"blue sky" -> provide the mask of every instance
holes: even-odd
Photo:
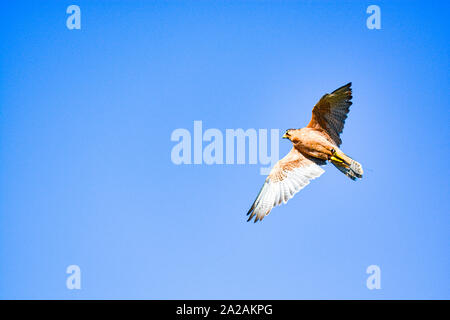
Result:
[[[449,281],[449,137],[449,48],[448,1],[401,1],[202,1],[198,2],[164,1],[13,1],[0,4],[0,299],[103,299],[107,298],[170,299],[336,299],[450,298]],[[194,120],[202,120],[204,129],[285,129],[307,125],[313,106],[321,96],[352,80],[354,101],[343,134],[343,150],[365,166],[365,177],[355,183],[331,166],[284,206],[275,208],[260,224],[247,223],[245,214],[263,183],[259,165],[174,165],[171,160],[171,133],[179,127],[192,131]],[[66,8],[73,3],[81,7],[81,30],[66,29]],[[66,267],[74,264],[81,267],[81,290],[66,289]],[[381,268],[381,290],[366,289],[366,268],[374,264]],[[366,8],[373,3],[381,7],[381,30],[368,30]],[[279,141],[281,157],[290,150],[289,141]]]

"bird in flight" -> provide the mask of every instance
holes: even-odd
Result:
[[[276,206],[285,203],[312,180],[320,176],[324,171],[321,167],[329,161],[340,171],[353,180],[362,178],[363,172],[362,166],[357,162],[342,152],[339,148],[342,142],[340,135],[343,130],[345,121],[351,105],[352,94],[351,83],[348,83],[329,94],[325,94],[314,107],[312,111],[312,117],[309,123],[305,128],[297,129],[288,129],[282,137],[292,141],[293,147],[285,157],[277,162],[266,179],[256,199],[246,215],[250,215],[248,221],[254,218],[254,222],[261,220]]]

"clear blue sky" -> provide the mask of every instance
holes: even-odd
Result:
[[[149,1],[3,1],[0,8],[0,298],[62,299],[99,298],[201,299],[404,298],[450,298],[449,135],[449,1],[217,1],[183,2]],[[365,177],[354,183],[331,166],[285,206],[275,208],[261,224],[246,223],[246,213],[264,180],[259,165],[174,165],[170,160],[172,131],[179,128],[193,129],[193,120],[202,120],[204,128],[283,129],[304,126],[309,121],[312,107],[322,95],[352,80],[354,101],[344,130],[342,149],[365,166]],[[66,266],[79,264],[82,274],[82,290],[66,289]],[[81,6],[81,30],[66,29],[66,7],[73,3]],[[381,290],[366,289],[366,268],[373,263],[381,268]],[[372,3],[381,6],[381,30],[368,30],[366,8]],[[290,141],[281,140],[280,157],[290,150]]]

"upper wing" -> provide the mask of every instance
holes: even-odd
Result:
[[[310,122],[307,127],[321,129],[325,130],[336,145],[339,147],[342,142],[339,136],[342,133],[349,109],[352,103],[350,100],[352,99],[352,95],[351,82],[337,89],[330,94],[325,94],[315,106],[312,111],[312,117]]]
[[[291,198],[300,190],[310,183],[309,181],[320,176],[324,171],[321,167],[311,160],[307,158],[294,148],[282,159],[277,162],[266,179],[264,184],[252,206],[246,215],[250,215],[248,222],[256,215],[255,222],[262,219],[269,214],[273,207],[279,205],[283,202],[285,203]]]

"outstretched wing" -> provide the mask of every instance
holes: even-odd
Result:
[[[321,129],[327,132],[329,136],[338,147],[342,142],[339,136],[342,133],[349,109],[352,103],[350,100],[352,99],[352,95],[351,82],[337,89],[330,94],[325,94],[315,106],[312,111],[312,117],[310,122],[307,127]]]
[[[269,214],[273,207],[285,203],[304,187],[309,184],[309,181],[320,176],[325,171],[313,161],[307,158],[294,148],[285,156],[285,157],[277,162],[266,179],[256,199],[247,214],[250,215],[248,222],[255,216],[255,222],[262,220],[265,216]]]

